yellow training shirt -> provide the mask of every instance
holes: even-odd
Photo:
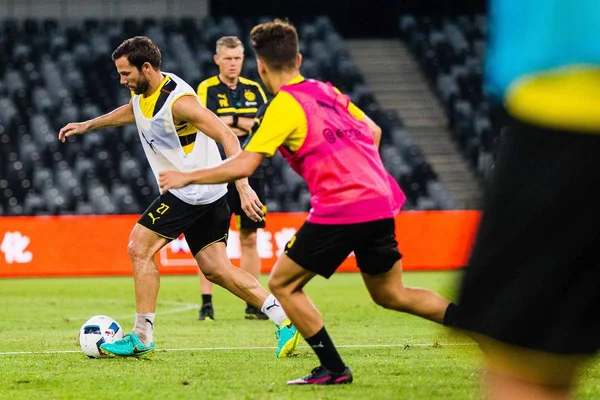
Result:
[[[307,119],[302,107],[293,96],[286,92],[280,91],[277,95],[258,112],[256,119],[256,123],[243,149],[247,151],[266,154],[269,157],[273,156],[277,149],[282,145],[286,146],[289,150],[295,152],[301,147],[307,135],[308,131]],[[363,120],[365,116],[364,112],[351,102],[348,106],[349,111],[357,120]],[[285,85],[292,85],[304,81],[303,76],[299,75],[290,81]]]

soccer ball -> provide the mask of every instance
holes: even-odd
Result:
[[[91,318],[83,324],[79,332],[79,340],[80,346],[84,354],[91,358],[98,358],[103,356],[100,350],[100,345],[104,343],[111,343],[123,338],[123,332],[119,324],[113,319],[107,316],[99,315]]]

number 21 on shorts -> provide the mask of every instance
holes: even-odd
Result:
[[[158,214],[163,215],[167,212],[170,207],[166,204],[165,203],[161,203],[159,207],[157,208],[155,212]],[[161,218],[159,217],[161,216],[154,217],[153,212],[151,212],[147,215],[152,219],[152,223],[154,226],[155,221]]]

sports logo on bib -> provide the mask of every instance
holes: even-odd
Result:
[[[256,98],[256,96],[254,92],[248,90],[244,92],[244,95],[245,99],[251,102],[255,100]]]

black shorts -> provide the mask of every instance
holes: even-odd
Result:
[[[328,225],[305,222],[295,235],[286,245],[285,254],[291,259],[305,269],[327,278],[331,276],[350,253],[354,251],[358,267],[362,273],[373,275],[381,274],[389,271],[402,256],[399,251],[395,235],[395,220],[391,219],[379,220],[361,223],[340,225]]]
[[[191,251],[194,256],[204,248],[211,244],[222,241],[226,243],[229,228],[230,212],[224,196],[211,204],[203,205],[191,205],[179,199],[169,192],[161,195],[153,202],[139,219],[138,223],[167,239],[173,240],[183,233]]]
[[[242,229],[254,231],[260,228],[265,228],[265,218],[259,222],[255,222],[250,219],[242,209],[239,194],[234,183],[230,183],[228,186],[227,200],[231,213],[235,215],[237,229]],[[263,179],[250,177],[248,180],[251,187],[256,193],[259,199],[263,204],[263,213],[266,217],[267,208],[264,205],[265,201],[264,184]]]
[[[512,120],[502,141],[494,177],[486,194],[482,219],[470,261],[465,273],[459,298],[461,327],[479,333],[508,344],[546,352],[561,354],[592,354],[600,347],[600,262],[598,255],[600,248],[600,206],[597,192],[600,185],[600,136],[579,134],[538,128]]]

